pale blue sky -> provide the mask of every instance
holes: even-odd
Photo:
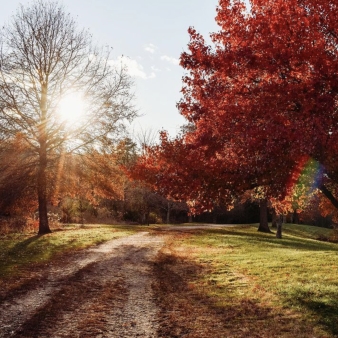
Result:
[[[80,27],[88,28],[99,45],[108,45],[113,47],[112,59],[117,60],[121,55],[125,56],[135,83],[136,105],[144,116],[137,119],[134,123],[136,128],[159,130],[164,129],[169,131],[171,135],[175,134],[184,120],[177,111],[176,104],[181,96],[180,91],[182,84],[183,69],[177,64],[181,52],[185,50],[189,41],[187,30],[189,26],[193,26],[205,36],[218,29],[214,19],[218,0],[65,0],[60,1],[76,20]],[[6,22],[15,11],[20,3],[24,4],[30,2],[25,0],[15,0],[7,1],[1,0],[0,24]]]

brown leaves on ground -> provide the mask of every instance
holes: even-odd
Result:
[[[100,281],[102,275],[98,275],[97,267],[93,264],[76,273],[72,278],[67,280],[58,293],[54,295],[44,307],[36,312],[36,314],[23,326],[18,335],[20,337],[46,337],[55,335],[55,322],[61,321],[65,323],[64,327],[57,333],[61,337],[68,337],[75,336],[81,331],[81,338],[85,338],[96,337],[105,332],[109,320],[104,314],[111,312],[111,308],[120,308],[119,304],[123,304],[126,300],[126,291],[124,285],[124,281],[121,279],[109,281],[109,280]],[[89,278],[88,280],[88,276],[95,276],[99,278]]]

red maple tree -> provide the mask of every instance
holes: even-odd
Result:
[[[324,0],[319,3],[308,0],[278,0],[270,1],[252,0],[250,10],[241,1],[220,0],[217,10],[216,20],[221,30],[210,35],[214,46],[207,45],[203,37],[193,28],[189,29],[190,39],[187,52],[182,53],[180,65],[188,72],[183,79],[183,98],[178,104],[179,111],[188,121],[190,128],[182,135],[171,141],[163,132],[160,146],[150,149],[147,158],[141,159],[141,167],[151,173],[149,179],[160,189],[177,198],[185,198],[208,208],[214,203],[239,192],[256,187],[263,187],[266,197],[283,198],[294,182],[294,169],[300,170],[304,155],[317,161],[324,167],[318,186],[338,209],[338,202],[327,186],[338,184],[338,163],[337,159],[338,135],[337,123],[338,65],[337,59],[338,33],[335,17],[337,6],[335,1]]]

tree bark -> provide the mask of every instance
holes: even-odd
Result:
[[[338,201],[333,195],[326,187],[324,184],[319,187],[319,188],[322,192],[330,201],[335,208],[338,209]]]
[[[39,229],[38,234],[41,235],[51,233],[49,226],[47,210],[47,150],[47,134],[46,130],[47,114],[47,85],[45,82],[42,87],[41,99],[40,103],[41,115],[41,120],[39,128],[39,142],[40,146],[39,153],[39,162],[37,184],[38,195],[39,213]]]
[[[145,225],[147,221],[147,213],[145,210],[143,213],[142,211],[141,224],[144,225]]]
[[[278,215],[277,220],[277,227],[276,238],[281,239],[282,239],[282,226],[283,222],[282,219],[283,221],[282,215]]]
[[[266,198],[260,200],[260,223],[258,229],[258,231],[262,232],[271,233],[270,229],[268,225],[268,217],[267,211],[268,213],[268,207],[267,209],[268,202]]]
[[[294,222],[294,213],[290,213],[290,223],[293,224]]]
[[[298,210],[294,210],[293,215],[293,223],[295,224],[299,224],[299,215],[297,211]]]
[[[217,224],[217,217],[218,219],[217,215],[218,216],[216,211],[214,209],[213,214],[213,224]]]
[[[167,208],[166,225],[167,224],[171,223],[170,222],[170,210],[171,208],[170,201],[168,201]]]
[[[272,212],[272,228],[277,228],[277,215],[275,209],[273,209]]]
[[[46,146],[45,144],[40,147],[39,161],[39,165],[37,183],[38,196],[39,224],[39,229],[38,234],[41,235],[51,233],[49,226],[47,210],[47,177],[46,173],[47,167],[47,157]]]

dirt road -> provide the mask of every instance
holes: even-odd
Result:
[[[0,337],[114,337],[157,337],[157,326],[156,315],[158,310],[155,303],[152,288],[152,268],[153,260],[163,244],[164,236],[153,236],[146,232],[142,232],[134,235],[111,241],[76,255],[65,262],[57,266],[48,267],[44,274],[48,278],[43,278],[39,284],[16,297],[6,300],[0,309]]]

